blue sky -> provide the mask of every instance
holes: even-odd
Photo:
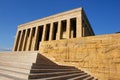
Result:
[[[113,33],[120,31],[120,0],[0,0],[0,51],[12,48],[13,47],[14,37],[16,33],[17,27],[18,25],[34,20],[48,16],[61,12],[69,10],[80,7],[83,7],[94,31],[96,35],[104,34],[108,34]]]

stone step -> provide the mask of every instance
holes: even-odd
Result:
[[[68,71],[66,72],[58,72],[46,73],[40,73],[36,74],[35,72],[35,74],[31,74],[29,75],[29,79],[38,79],[50,77],[60,76],[69,74],[78,73],[82,73],[82,71]]]
[[[85,75],[74,77],[67,80],[83,80],[88,77],[90,77],[90,75],[86,74],[88,75]]]
[[[0,74],[0,80],[27,80],[25,79],[19,78],[10,76],[8,75]]]
[[[0,66],[6,66],[16,68],[27,69],[31,69],[32,63],[27,64],[29,63],[23,63],[15,62],[11,62],[7,61],[9,62],[0,61]]]
[[[79,73],[65,74],[67,75],[54,76],[45,78],[37,79],[28,79],[31,80],[65,80],[75,77],[85,75],[88,73],[79,72]]]
[[[26,74],[24,73],[18,72],[7,70],[1,70],[0,68],[0,74],[12,77],[15,78],[13,77],[23,79],[28,79],[28,75],[30,74]]]
[[[4,52],[0,52],[0,54],[4,54],[2,53],[7,54],[25,54],[25,53],[29,54],[34,53],[38,53],[38,51],[2,51]]]
[[[26,69],[14,67],[6,66],[0,66],[0,69],[4,70],[8,70],[13,71],[25,73],[31,73],[29,72],[34,73],[43,73],[52,72],[56,72],[69,71],[77,71],[77,69],[33,69],[29,70],[31,69]]]
[[[79,71],[75,69],[31,69],[30,72],[33,73],[43,73],[56,72],[61,72],[74,71]]]
[[[34,65],[33,64],[32,69],[77,69],[75,67],[71,66],[61,66],[55,65],[57,66],[53,65]]]
[[[92,76],[90,76],[84,79],[82,80],[94,80],[96,79]]]
[[[61,66],[55,65],[57,66],[53,65],[42,65],[44,64],[38,65],[34,65],[36,64],[32,65],[32,63],[30,64],[23,63],[9,62],[0,62],[0,66],[11,67],[15,68],[28,69],[32,69],[30,68],[35,69],[78,69],[74,67],[65,66]]]
[[[4,75],[10,76],[14,78],[15,77],[24,79],[25,78],[26,79],[26,77],[23,78],[23,77],[16,76],[16,73],[17,75],[21,75],[21,72],[23,74],[24,73],[25,74],[26,73],[26,74],[30,72],[30,70],[29,69],[21,69],[21,68],[8,67],[8,66],[0,66],[0,71],[3,72]],[[69,74],[69,71],[75,72],[78,71],[76,69],[60,69],[58,68],[58,69],[31,69],[31,75],[32,75],[32,77],[34,76],[35,77],[38,76],[38,74],[33,74],[33,73],[41,73],[42,74],[45,73],[45,74],[48,73],[49,75],[56,74],[57,71],[57,75],[59,73],[61,74],[61,73],[64,73],[64,71],[67,72],[67,74]],[[5,74],[4,72],[8,73],[8,74]],[[27,74],[26,76],[28,76]],[[17,74],[20,73],[20,74]],[[51,74],[51,73],[53,73]],[[15,76],[14,75],[15,74]],[[40,74],[39,75],[40,76]],[[50,65],[51,66],[51,65]],[[65,67],[66,67],[66,66]],[[80,72],[80,71],[79,71]],[[55,73],[54,72],[55,72]],[[2,74],[2,73],[1,73]]]
[[[0,76],[0,80],[15,80],[12,78],[7,76],[1,75]]]
[[[0,61],[5,61],[16,62],[20,62],[24,63],[22,62],[31,63],[35,63],[36,61],[36,59],[38,55],[38,53],[24,53],[26,54],[20,53],[22,54],[14,53],[1,53],[0,56]]]
[[[4,61],[0,61],[0,66],[7,66],[20,68],[24,68],[28,69],[35,68],[40,68],[53,67],[53,66],[58,67],[58,65],[52,65],[42,64],[44,63],[40,64],[41,63],[38,64],[34,63],[30,63],[20,62],[16,62]]]
[[[6,70],[18,72],[29,74],[30,73],[30,69],[25,69],[12,67],[4,66],[0,66],[0,70]]]

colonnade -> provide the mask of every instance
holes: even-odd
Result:
[[[21,30],[21,29],[18,28],[14,45],[14,51],[31,51],[38,50],[39,48],[40,42],[45,41],[57,40],[64,39],[74,38],[78,37],[82,37],[82,27],[80,16],[79,18],[75,17],[76,18],[71,18],[63,20],[60,20],[49,23],[46,22],[46,24],[44,24],[37,26],[26,29]]]

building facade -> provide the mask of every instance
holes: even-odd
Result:
[[[84,10],[81,8],[76,8],[78,9],[74,9],[69,11],[64,12],[51,16],[37,20],[23,24],[18,26],[18,28],[15,39],[14,44],[13,51],[35,51],[39,50],[39,48],[40,42],[47,41],[56,40],[67,39],[83,37],[88,36],[93,36],[94,34],[94,33],[85,14]]]

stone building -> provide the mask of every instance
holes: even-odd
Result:
[[[94,34],[94,33],[89,22],[83,9],[81,8],[77,8],[79,9],[76,9],[68,11],[51,16],[37,20],[27,23],[20,25],[18,27],[17,33],[14,45],[13,51],[34,51],[39,50],[39,48],[40,42],[47,41],[56,40],[67,39],[83,37],[88,36],[93,36]]]

